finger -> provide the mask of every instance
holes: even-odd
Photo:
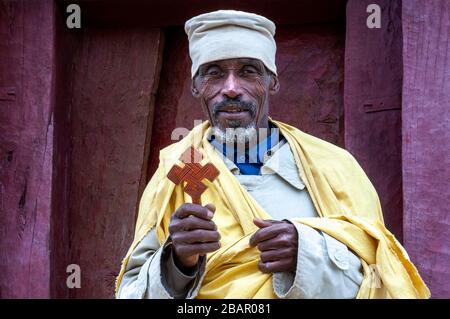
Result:
[[[197,216],[199,218],[207,220],[211,220],[215,213],[211,211],[207,208],[203,206],[195,204],[187,203],[186,203],[182,205],[175,211],[175,216],[180,219],[186,218],[187,217],[191,215]]]
[[[186,244],[176,247],[176,253],[180,256],[190,256],[198,254],[201,255],[211,252],[215,251],[221,247],[220,242],[215,242],[211,243],[207,243],[191,244]]]
[[[272,224],[271,220],[263,220],[258,218],[254,218],[253,221],[256,226],[260,228],[268,227],[268,226],[272,225]]]
[[[270,226],[260,229],[253,235],[252,236],[249,241],[250,246],[255,246],[260,242],[268,240],[277,236],[281,233],[287,231],[288,227],[283,223],[278,223],[280,224],[271,224]]]
[[[276,261],[268,262],[265,263],[261,261],[258,263],[258,267],[262,272],[267,273],[272,273],[283,272],[292,271],[296,269],[296,264],[294,259],[292,258],[288,258],[280,260]]]
[[[205,220],[197,217],[191,214],[189,218],[179,219],[177,219],[171,222],[169,226],[169,233],[173,234],[172,233],[180,231],[185,231],[197,229],[213,230],[217,230],[217,226],[213,221],[209,220]]]
[[[204,254],[218,250],[221,246],[220,242],[218,241],[216,242],[209,243],[205,243],[197,244],[193,245],[198,254],[202,255],[203,254]]]
[[[286,247],[290,247],[295,246],[294,239],[284,234],[279,234],[279,235],[271,239],[258,243],[257,246],[258,250],[263,251],[278,249]]]
[[[280,260],[282,259],[294,257],[295,258],[297,253],[295,249],[285,248],[281,249],[280,249],[265,251],[261,252],[260,256],[260,260],[264,263],[272,261]]]
[[[193,231],[188,231],[175,233],[172,237],[174,244],[185,243],[191,244],[198,243],[202,243],[215,242],[219,241],[221,237],[219,232],[215,231],[199,230],[191,230]]]
[[[214,213],[216,210],[216,208],[214,204],[210,203],[206,204],[205,206],[203,206],[209,210]]]
[[[297,249],[289,247],[290,248],[282,248],[271,250],[262,251],[260,254],[260,260],[263,262],[267,262],[285,259],[288,258],[297,258]]]

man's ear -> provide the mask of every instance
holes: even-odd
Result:
[[[192,95],[196,98],[199,98],[200,94],[199,90],[197,89],[196,84],[197,76],[196,76],[192,79],[191,84],[191,91]]]
[[[272,95],[274,95],[278,93],[280,88],[280,84],[278,78],[275,74],[271,74],[270,77],[271,77],[269,89],[269,93]]]

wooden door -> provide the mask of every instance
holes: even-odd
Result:
[[[190,94],[190,63],[183,26],[185,20],[197,14],[223,8],[231,8],[256,12],[273,19],[277,25],[276,39],[278,46],[277,62],[281,86],[280,94],[271,98],[271,115],[304,131],[350,150],[360,162],[379,191],[388,224],[402,230],[400,152],[398,148],[399,117],[395,110],[377,114],[363,112],[361,104],[377,95],[378,90],[395,85],[390,94],[401,94],[396,68],[383,70],[392,73],[389,82],[362,59],[375,56],[378,62],[389,58],[401,65],[401,54],[397,46],[400,20],[398,2],[383,1],[392,29],[382,29],[379,44],[364,50],[359,45],[361,39],[367,36],[363,27],[365,11],[359,1],[330,1],[251,0],[241,1],[190,1],[188,7],[183,0],[165,1],[62,1],[5,1],[0,12],[8,18],[0,22],[0,30],[9,41],[1,53],[1,87],[18,86],[16,103],[3,99],[0,123],[3,161],[0,179],[0,201],[9,214],[2,214],[1,269],[5,276],[0,279],[0,296],[99,298],[113,298],[114,280],[124,256],[132,240],[138,204],[142,191],[156,167],[160,148],[170,144],[171,131],[177,127],[192,128],[195,119],[204,119],[198,103]],[[82,30],[68,30],[65,24],[66,5],[73,2],[81,4],[83,18]],[[81,270],[81,289],[68,289],[66,266],[77,263]],[[20,118],[25,106],[29,127],[11,125],[11,121]],[[393,51],[379,51],[380,43],[394,43]],[[367,73],[377,79],[376,87],[362,80]],[[25,22],[45,21],[42,29],[31,28]],[[380,149],[390,154],[392,161],[385,167]],[[6,263],[18,260],[21,268],[29,270],[14,278],[17,262]],[[381,133],[387,140],[376,139]],[[383,143],[390,146],[383,150]]]

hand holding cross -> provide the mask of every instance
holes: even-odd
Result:
[[[220,248],[220,235],[215,224],[212,220],[216,208],[213,204],[209,204],[202,206],[201,199],[201,195],[208,187],[202,183],[205,178],[212,182],[220,173],[212,163],[208,163],[203,166],[200,163],[202,156],[192,145],[182,155],[180,159],[184,164],[183,168],[176,165],[172,167],[167,176],[174,184],[187,183],[183,191],[192,197],[192,204],[186,203],[180,206],[174,213],[169,224],[169,232],[172,240],[173,248],[172,252],[176,264],[181,270],[187,274],[191,274],[194,267],[198,264],[199,257]]]

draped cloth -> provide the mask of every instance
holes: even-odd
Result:
[[[342,242],[361,259],[364,277],[357,298],[430,298],[430,292],[410,260],[406,251],[384,225],[380,203],[375,189],[360,166],[348,152],[334,145],[307,134],[291,126],[270,118],[271,122],[278,128],[289,144],[294,155],[299,174],[306,186],[320,218],[298,218],[291,220],[324,232]],[[217,225],[222,238],[220,250],[207,254],[206,272],[197,298],[276,298],[272,286],[272,275],[263,273],[258,269],[259,253],[256,247],[249,247],[249,238],[258,229],[253,222],[253,218],[272,219],[242,186],[226,166],[219,154],[209,142],[210,123],[206,121],[196,127],[183,139],[161,150],[159,166],[146,188],[141,198],[133,242],[123,262],[116,283],[117,292],[129,258],[134,249],[146,234],[155,227],[158,239],[162,245],[169,235],[168,228],[172,213],[182,204],[191,201],[189,196],[183,193],[183,185],[176,185],[167,179],[166,175],[185,150],[192,145],[204,155],[204,162],[211,162],[220,170],[220,175],[213,182],[203,181],[209,187],[202,196],[202,204],[212,203],[217,207],[213,220]]]

